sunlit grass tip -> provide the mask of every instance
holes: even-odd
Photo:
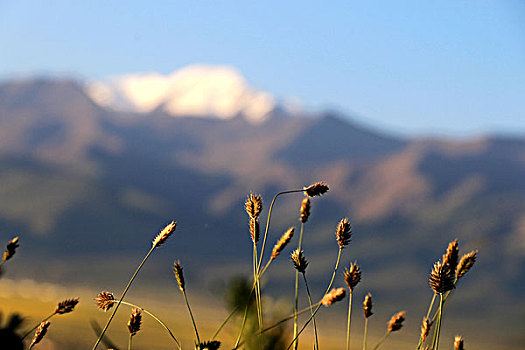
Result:
[[[324,296],[321,302],[323,306],[329,306],[336,302],[341,301],[346,296],[346,292],[344,288],[334,288],[328,293]]]
[[[20,247],[19,246],[19,237],[14,237],[14,238],[10,240],[6,247],[6,249],[3,255],[3,257],[2,261],[4,262],[10,259],[14,256],[16,252],[16,248]]]
[[[40,342],[46,334],[48,329],[50,325],[50,321],[46,321],[41,323],[36,331],[33,339],[31,343],[29,348],[31,349],[32,347]]]
[[[156,236],[152,242],[153,246],[153,247],[157,248],[164,244],[167,239],[172,235],[175,230],[178,224],[174,221],[172,221],[162,229],[160,233]]]
[[[107,311],[114,305],[116,299],[115,299],[113,294],[109,292],[103,291],[102,292],[98,294],[97,298],[94,299],[97,306],[97,307],[106,312]]]
[[[58,314],[63,314],[68,313],[73,311],[75,307],[79,302],[79,298],[77,296],[76,298],[66,299],[58,303],[57,308],[56,306],[55,313]]]
[[[306,187],[304,187],[303,190],[306,196],[312,197],[319,196],[320,196],[325,193],[329,190],[329,186],[326,183],[322,182],[318,182]]]

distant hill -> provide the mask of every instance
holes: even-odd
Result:
[[[153,284],[162,282],[169,272],[169,261],[179,257],[203,277],[194,283],[212,281],[219,274],[249,271],[251,248],[243,202],[250,190],[262,193],[267,209],[274,192],[300,187],[322,179],[332,190],[322,198],[313,200],[311,222],[307,226],[304,249],[314,268],[309,272],[314,285],[322,286],[335,256],[333,232],[339,219],[348,215],[353,222],[354,237],[343,263],[357,258],[364,269],[363,285],[382,298],[407,307],[418,320],[422,312],[415,302],[426,303],[429,292],[426,279],[431,266],[452,239],[459,237],[463,250],[480,249],[479,264],[457,294],[457,317],[466,310],[479,323],[490,319],[494,328],[518,332],[519,318],[524,315],[525,255],[525,139],[490,136],[468,140],[402,139],[379,130],[370,130],[344,116],[331,113],[305,117],[275,109],[257,124],[241,115],[229,119],[173,116],[160,107],[145,113],[114,111],[92,101],[79,81],[39,79],[3,83],[0,87],[0,236],[5,242],[15,233],[20,235],[23,246],[19,259],[9,270],[18,276],[54,281],[111,280],[116,272],[129,271],[128,263],[141,254],[160,227],[173,217],[180,225],[171,243],[150,266],[168,271],[150,278]],[[284,197],[277,204],[270,237],[271,244],[287,226],[297,225],[301,194]],[[288,275],[276,271],[272,281],[286,281]]]

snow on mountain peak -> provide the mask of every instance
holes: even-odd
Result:
[[[202,117],[215,116],[222,119],[228,119],[240,114],[244,115],[251,122],[261,122],[276,105],[276,100],[272,95],[249,86],[244,77],[234,68],[226,66],[196,65],[191,65],[166,75],[155,73],[141,73],[112,77],[104,81],[96,81],[88,83],[86,90],[93,100],[103,106],[117,110],[144,113],[150,112],[158,108],[173,116],[191,116]]]

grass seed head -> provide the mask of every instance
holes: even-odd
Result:
[[[351,229],[351,225],[348,219],[349,218],[343,218],[339,223],[337,227],[336,234],[336,239],[339,245],[340,249],[342,249],[350,243],[352,233]]]
[[[458,279],[464,276],[472,267],[475,264],[477,257],[478,250],[475,251],[472,251],[462,256],[457,266],[456,273],[456,278]]]
[[[341,300],[345,298],[346,292],[344,288],[333,288],[329,293],[325,294],[321,302],[324,306],[329,306],[336,302],[340,301]]]
[[[185,282],[183,274],[183,268],[178,260],[174,263],[174,267],[173,270],[177,281],[179,286],[179,288],[183,293],[185,290]]]
[[[310,197],[319,196],[325,193],[329,190],[329,188],[327,184],[323,182],[317,182],[307,187],[303,187],[304,192],[306,196]]]
[[[387,329],[389,333],[400,330],[402,327],[402,323],[404,322],[406,313],[405,311],[401,311],[393,316],[392,317],[387,324]]]
[[[344,279],[351,293],[352,293],[356,285],[360,282],[361,278],[361,271],[359,267],[356,262],[350,264],[350,268],[349,269],[345,268],[344,275]]]
[[[259,240],[260,236],[260,228],[258,220],[258,218],[250,217],[249,222],[249,229],[252,240],[255,244],[257,244]]]
[[[97,307],[106,312],[107,311],[112,307],[116,301],[113,294],[109,292],[103,291],[102,292],[98,294],[97,298],[94,299],[97,306]]]
[[[464,350],[464,341],[462,337],[458,335],[459,336],[455,336],[454,343],[454,350]]]
[[[172,234],[175,231],[177,224],[175,221],[171,221],[168,225],[164,227],[160,233],[155,237],[152,243],[153,247],[157,248],[161,246]]]
[[[39,343],[43,338],[47,332],[48,327],[50,326],[50,322],[49,321],[45,321],[40,324],[36,331],[33,339],[30,345],[30,348],[35,345]]]
[[[442,295],[448,291],[452,290],[455,286],[455,270],[452,270],[450,265],[444,263],[439,261],[434,264],[432,271],[429,276],[429,284],[436,294]]]
[[[128,329],[131,336],[133,336],[138,332],[140,331],[141,323],[141,318],[142,318],[141,314],[141,310],[137,308],[133,308],[131,313],[130,318],[128,322]]]
[[[72,312],[79,301],[79,297],[75,297],[77,298],[66,299],[63,301],[59,302],[56,309],[55,308],[55,313],[59,314],[63,314],[67,313]]]
[[[213,341],[209,341],[201,342],[196,350],[216,350],[220,348],[221,342],[219,341],[215,341],[215,340]]]
[[[443,263],[450,266],[448,267],[455,273],[456,268],[457,268],[459,256],[459,248],[458,241],[456,238],[455,240],[449,243],[446,253],[443,256]]]
[[[19,246],[18,241],[19,241],[19,237],[15,237],[7,244],[6,249],[6,250],[3,255],[3,260],[4,262],[8,260],[14,256],[16,252],[16,248],[20,247]]]
[[[293,236],[295,229],[294,227],[291,227],[283,234],[279,240],[275,245],[272,252],[271,259],[272,260],[276,258],[282,251],[291,240]]]
[[[259,194],[249,193],[251,194],[247,196],[247,198],[245,202],[245,209],[250,218],[255,219],[259,217],[260,213],[262,210],[262,198]]]
[[[310,207],[311,209],[310,201],[308,197],[305,197],[302,202],[300,212],[300,220],[302,223],[306,223],[310,215]]]
[[[306,269],[308,265],[307,259],[305,258],[302,250],[297,249],[293,251],[291,255],[291,259],[296,270],[300,272],[301,273],[305,273]]]
[[[373,316],[372,308],[373,306],[372,295],[369,293],[366,294],[363,304],[363,308],[364,316],[365,318],[369,318],[372,314]]]
[[[420,339],[421,337],[421,342],[424,342],[430,331],[431,326],[432,324],[429,318],[425,317],[422,322],[421,330],[421,334]]]

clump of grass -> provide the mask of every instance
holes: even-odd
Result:
[[[420,338],[417,349],[421,349],[430,331],[430,328],[435,324],[432,340],[426,345],[432,350],[437,350],[439,347],[439,341],[442,324],[444,305],[450,294],[456,287],[458,281],[468,273],[476,261],[478,251],[472,251],[464,255],[459,258],[459,244],[457,239],[449,243],[446,251],[441,260],[434,263],[432,270],[429,275],[429,285],[434,292],[425,320],[429,318],[428,325],[423,325],[426,327],[425,332],[421,332]],[[439,296],[439,305],[432,318],[430,316],[433,309],[433,305],[437,296]]]
[[[195,350],[215,350],[220,348],[222,342],[216,339],[221,331],[237,311],[244,309],[244,314],[233,350],[244,346],[248,349],[266,350],[284,348],[285,343],[277,347],[263,339],[263,335],[283,326],[285,322],[293,319],[293,337],[287,348],[298,349],[300,336],[311,321],[315,335],[314,350],[320,350],[315,317],[321,306],[329,306],[344,299],[347,293],[344,288],[332,288],[344,250],[350,244],[352,237],[352,227],[349,218],[342,218],[336,226],[335,239],[337,246],[337,255],[329,283],[323,295],[314,304],[306,276],[306,272],[310,262],[306,259],[303,247],[304,226],[309,219],[311,210],[311,199],[325,194],[330,188],[323,182],[318,182],[304,188],[279,192],[274,196],[269,209],[260,254],[257,249],[261,234],[259,220],[263,207],[262,197],[258,194],[250,193],[245,200],[244,207],[249,219],[248,226],[253,246],[253,283],[251,289],[247,283],[245,290],[247,301],[237,305],[221,324],[210,340],[202,341],[187,295],[187,289],[182,266],[180,261],[175,261],[173,267],[174,276],[185,301],[195,334]],[[294,236],[295,228],[291,227],[282,234],[275,244],[265,265],[263,265],[265,247],[270,231],[270,223],[273,207],[277,198],[283,194],[304,193],[300,208],[299,219],[301,226],[297,248],[292,251],[290,256],[295,272],[295,287],[292,313],[269,326],[265,325],[260,285],[261,279],[272,263],[289,245]],[[419,342],[416,349],[438,350],[443,317],[444,304],[461,279],[471,270],[476,261],[478,252],[472,251],[460,257],[458,239],[449,243],[441,260],[434,263],[428,279],[433,295],[427,314],[423,319]],[[105,312],[112,311],[103,329],[99,333],[93,348],[95,350],[102,340],[120,305],[131,306],[131,313],[128,324],[129,338],[127,350],[131,350],[133,337],[141,330],[142,314],[147,314],[163,326],[175,343],[178,349],[182,350],[181,344],[165,323],[148,310],[124,300],[126,294],[140,270],[155,249],[163,245],[174,232],[177,226],[176,221],[171,221],[152,239],[152,246],[136,269],[119,298],[112,293],[104,291],[99,293],[95,299],[96,306]],[[362,271],[355,260],[343,271],[343,279],[348,289],[349,300],[346,333],[346,349],[350,350],[352,299],[354,290],[361,281]],[[42,340],[50,324],[49,320],[52,316],[71,313],[79,302],[79,298],[71,298],[60,301],[54,311],[24,335],[23,339],[36,329],[35,335],[29,347],[30,349]],[[402,329],[406,314],[402,311],[393,315],[387,323],[386,333],[372,349],[377,349],[386,341],[390,334]],[[373,313],[372,295],[367,293],[363,302],[363,312],[365,319],[363,338],[363,350],[367,349],[368,322]],[[299,311],[299,273],[303,276],[309,306]],[[12,257],[19,246],[19,240],[16,236],[7,245],[0,266]],[[250,339],[241,339],[251,309]],[[459,336],[455,338],[454,349],[463,349],[463,339]],[[309,312],[309,318],[299,328],[299,316]],[[434,309],[434,302],[439,296],[439,306]],[[253,331],[255,323],[255,311],[257,316],[257,330]],[[433,336],[429,336],[433,327]]]

